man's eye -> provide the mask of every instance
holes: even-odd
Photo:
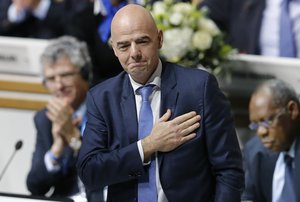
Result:
[[[146,44],[150,41],[148,40],[141,40],[136,43],[140,44]]]
[[[122,51],[124,51],[130,46],[128,45],[121,45],[123,46],[119,46],[118,49]]]
[[[45,80],[47,81],[51,81],[49,82],[54,81],[55,76],[54,78],[54,76],[52,77],[46,77]]]

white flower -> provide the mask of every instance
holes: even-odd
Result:
[[[199,18],[198,23],[198,27],[203,30],[207,31],[209,33],[213,36],[215,36],[221,33],[220,32],[220,31],[216,24],[210,19],[206,18]]]
[[[174,4],[173,9],[174,12],[178,12],[184,14],[188,14],[192,12],[193,10],[193,8],[191,4],[182,2],[181,2]]]
[[[183,15],[181,13],[177,12],[173,13],[172,13],[169,20],[170,22],[170,24],[177,26],[181,24],[183,19]]]
[[[152,13],[156,16],[161,15],[163,15],[165,13],[166,9],[166,4],[165,6],[164,2],[160,1],[156,1],[153,5]]]
[[[165,60],[183,65],[189,67],[195,67],[200,64],[213,70],[219,67],[221,62],[227,59],[232,51],[231,47],[223,41],[223,36],[221,32],[214,22],[207,17],[208,9],[199,9],[190,3],[182,2],[176,2],[173,0],[163,0],[161,1],[157,1],[153,4],[149,4],[149,8],[157,25],[158,29],[163,30],[164,42],[160,54]]]
[[[161,54],[167,59],[172,62],[177,62],[183,58],[187,53],[189,50],[191,46],[191,39],[193,32],[194,31],[189,28],[184,28],[182,29],[178,28],[175,28],[167,30],[164,33],[164,41],[163,46],[161,50]]]
[[[212,41],[213,40],[210,34],[207,32],[199,30],[200,31],[195,32],[192,39],[193,46],[199,50],[202,51],[209,49],[211,47]]]

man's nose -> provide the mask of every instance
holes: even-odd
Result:
[[[62,77],[60,76],[55,76],[54,81],[54,88],[57,89],[61,89],[63,85]]]
[[[131,46],[131,51],[130,49],[131,53],[131,57],[135,60],[137,60],[141,59],[141,51],[138,45],[133,43]]]
[[[257,129],[257,135],[261,138],[263,138],[267,136],[268,134],[268,128],[262,125],[259,125]]]

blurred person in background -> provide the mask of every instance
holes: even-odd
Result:
[[[110,26],[111,20],[117,10],[125,5],[128,2],[121,0],[95,0],[93,1],[86,1],[84,2],[80,1],[80,5],[77,3],[75,10],[75,15],[74,19],[77,20],[72,20],[72,24],[73,24],[71,33],[75,36],[82,40],[86,41],[89,47],[90,52],[92,60],[94,66],[93,71],[93,77],[92,86],[107,79],[116,75],[122,71],[122,68],[118,60],[115,56],[113,51],[108,41],[110,37]],[[75,16],[80,16],[82,17],[77,17]]]
[[[91,62],[87,47],[85,43],[79,41],[73,37],[64,36],[50,41],[50,43],[46,48],[41,57],[41,61],[43,69],[44,84],[49,91],[53,96],[49,101],[44,109],[35,114],[34,121],[37,132],[35,150],[33,154],[31,169],[27,177],[27,186],[29,191],[34,195],[44,195],[50,191],[51,197],[69,197],[77,201],[102,201],[102,190],[87,191],[79,179],[76,170],[75,163],[78,152],[81,146],[81,135],[86,123],[86,108],[85,104],[86,94],[89,88],[89,82],[91,78]]]
[[[250,118],[251,124],[248,126],[258,134],[247,143],[244,151],[245,157],[246,183],[246,188],[241,199],[245,200],[259,202],[300,202],[300,146],[299,142],[300,138],[300,106],[298,96],[293,88],[285,82],[278,80],[269,80],[260,85],[251,96],[249,107]]]
[[[106,17],[99,12],[95,15],[94,13],[94,1],[84,0],[0,0],[0,35],[3,36],[20,37],[46,39],[50,39],[65,35],[71,35],[87,43],[89,50],[93,66],[92,72],[94,76],[91,84],[94,85],[121,72],[122,68],[120,64],[107,41],[110,35],[110,31],[109,20],[114,12],[113,7],[107,8],[105,12],[110,14]],[[115,5],[123,5],[123,2],[114,1]],[[103,40],[100,33],[104,33],[106,40]],[[109,5],[110,5],[110,0],[103,0]],[[95,2],[100,2],[100,0],[96,0]]]
[[[300,57],[300,0],[217,0],[204,0],[200,5],[200,7],[207,6],[209,10],[209,15],[227,35],[227,40],[233,47],[238,48],[241,53],[262,55],[266,56],[293,57],[291,58]]]
[[[34,38],[49,39],[61,36],[65,34],[69,34],[68,31],[70,25],[69,22],[71,15],[72,11],[72,7],[71,0],[1,0],[0,7],[1,11],[0,16],[0,35],[5,36],[26,37],[30,38]]]

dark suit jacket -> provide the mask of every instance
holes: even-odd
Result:
[[[66,197],[74,194],[79,191],[78,186],[78,176],[76,170],[75,163],[75,159],[73,156],[73,151],[68,147],[65,148],[63,154],[64,158],[68,160],[68,164],[67,168],[60,171],[56,173],[49,173],[45,167],[44,158],[46,152],[50,149],[53,142],[52,134],[51,133],[52,125],[50,121],[45,115],[46,109],[40,111],[35,115],[34,120],[37,132],[35,150],[33,154],[32,163],[30,171],[27,177],[27,187],[30,192],[34,195],[44,195],[49,191],[51,187],[54,187],[54,191],[51,197]],[[102,202],[102,193],[101,189],[91,192],[87,191],[87,196],[91,202]],[[95,196],[99,196],[97,200],[95,200]]]
[[[246,172],[245,176],[246,180],[246,187],[242,197],[243,200],[252,200],[255,202],[272,202],[272,184],[275,167],[276,163],[279,153],[272,152],[264,147],[258,137],[254,137],[246,144],[244,152],[245,156],[245,168]],[[295,167],[294,174],[294,179],[297,201],[300,201],[300,147],[299,142],[296,147]]]
[[[204,0],[201,6],[207,6],[210,11],[210,16],[217,24],[222,30],[226,32],[227,36],[227,40],[233,47],[238,48],[240,52],[250,54],[260,54],[259,39],[263,14],[265,7],[265,0]]]
[[[202,201],[234,202],[240,201],[240,195],[243,188],[243,175],[241,155],[237,140],[229,103],[219,89],[215,78],[207,72],[200,70],[183,68],[173,64],[168,63],[163,65],[161,88],[161,99],[160,116],[171,108],[173,118],[193,110],[202,116],[201,127],[197,132],[197,137],[170,152],[158,153],[160,179],[164,192],[170,202],[181,201],[197,202]],[[134,93],[127,73],[123,72],[117,76],[98,85],[89,92],[87,98],[88,120],[83,139],[83,144],[80,151],[77,163],[79,174],[85,185],[90,189],[96,189],[100,186],[109,185],[108,192],[108,201],[137,201],[137,182],[139,177],[145,173],[137,147],[138,135],[138,126]]]

